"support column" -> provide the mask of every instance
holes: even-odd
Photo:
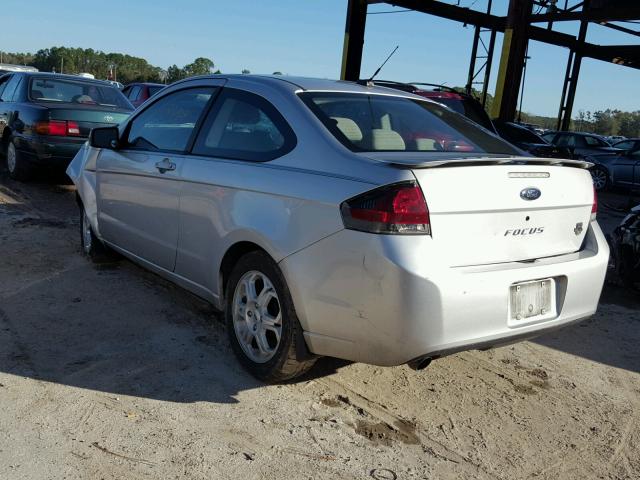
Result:
[[[558,129],[564,131],[569,130],[574,102],[583,54],[584,43],[586,39],[587,28],[589,22],[585,19],[581,20],[576,50],[570,52],[564,83],[558,120]],[[585,1],[583,8],[583,12],[587,11],[589,2]]]
[[[349,0],[346,21],[342,60],[341,79],[355,81],[359,80],[361,67],[364,39],[367,10],[367,0]]]
[[[513,121],[516,114],[519,90],[522,78],[522,73],[528,40],[528,28],[532,5],[532,0],[510,0],[506,26],[503,39],[503,43],[494,102],[492,108],[492,117],[505,121]]]

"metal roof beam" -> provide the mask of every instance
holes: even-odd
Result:
[[[502,17],[481,12],[467,8],[460,7],[435,0],[394,0],[384,2],[396,6],[438,16],[444,18],[467,24],[479,26],[483,28],[505,31],[506,17]]]
[[[540,14],[535,14],[530,16],[530,22],[534,23],[541,22],[576,21],[584,19],[593,22],[601,22],[640,19],[640,5],[626,7],[590,9],[581,11],[562,11]]]

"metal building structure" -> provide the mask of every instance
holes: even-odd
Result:
[[[444,18],[475,27],[471,58],[466,86],[469,92],[476,85],[483,85],[481,102],[485,103],[490,79],[496,34],[504,34],[492,111],[492,116],[509,122],[515,119],[529,39],[566,48],[569,52],[558,117],[558,128],[566,131],[569,127],[582,59],[591,58],[633,68],[640,69],[640,26],[635,26],[640,17],[640,0],[509,0],[507,16],[492,15],[492,3],[497,0],[488,0],[485,12],[459,6],[460,0],[455,4],[440,0],[348,0],[348,6],[343,51],[341,78],[347,80],[359,80],[360,74],[368,5],[382,3]],[[586,42],[588,26],[593,23],[601,25],[629,35],[630,43],[622,45],[599,45]],[[554,23],[579,21],[578,35],[574,36],[554,29]],[[477,80],[481,73],[482,82]]]

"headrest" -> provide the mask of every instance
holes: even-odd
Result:
[[[375,150],[405,150],[405,143],[399,133],[393,130],[383,129],[374,129],[371,131],[372,137],[372,148]]]
[[[331,117],[336,123],[337,128],[342,132],[349,141],[354,142],[360,142],[363,138],[362,132],[356,123],[352,120],[348,118],[344,117]]]

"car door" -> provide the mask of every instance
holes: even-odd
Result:
[[[103,150],[97,162],[98,215],[100,232],[105,240],[133,255],[167,271],[173,271],[178,237],[178,209],[184,153],[188,148],[190,140],[217,87],[204,85],[171,91],[151,103],[128,122],[122,134],[121,145],[117,150]]]
[[[614,184],[617,185],[628,186],[634,183],[635,180],[637,159],[632,154],[626,153],[621,151],[617,154],[612,153],[613,160],[609,163],[610,175]]]
[[[263,224],[265,229],[281,230],[282,224],[279,218],[257,216],[254,210],[245,207],[255,202],[276,202],[279,206],[272,208],[274,212],[286,211],[286,204],[281,200],[259,194],[259,186],[262,178],[271,175],[263,169],[254,167],[256,163],[268,161],[290,152],[297,143],[292,129],[277,108],[262,96],[247,91],[225,87],[217,98],[211,110],[204,121],[184,166],[183,175],[184,182],[180,202],[180,234],[175,273],[210,292],[218,292],[218,266],[224,253],[223,241],[228,241],[227,234],[249,224]]]

